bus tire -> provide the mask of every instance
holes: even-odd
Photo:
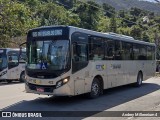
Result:
[[[13,81],[11,80],[7,80],[6,79],[7,83],[11,83]]]
[[[21,72],[20,77],[20,82],[25,82],[25,72],[23,72],[25,71]]]
[[[91,86],[91,91],[88,95],[88,97],[93,99],[94,98],[98,98],[96,97],[100,96],[101,92],[101,88],[99,80],[96,78],[94,78]]]
[[[135,84],[136,87],[140,87],[142,85],[143,77],[142,73],[140,71],[137,76],[137,80]]]

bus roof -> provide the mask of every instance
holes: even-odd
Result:
[[[21,49],[17,48],[0,48],[2,50],[7,50],[7,52],[10,51],[19,51]],[[23,48],[22,51],[25,52],[26,50],[26,48]]]
[[[111,32],[104,33],[90,30],[76,27],[72,26],[58,25],[54,26],[43,26],[29,30],[31,31],[33,30],[44,29],[57,27],[61,27],[63,28],[67,27],[71,29],[73,29],[78,32],[82,32],[86,33],[90,35],[102,37],[116,40],[120,40],[122,41],[135,43],[147,45],[156,46],[155,43],[146,42],[141,40],[137,40],[130,36],[128,36],[124,35]]]

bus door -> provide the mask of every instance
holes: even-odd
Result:
[[[18,51],[9,51],[8,54],[8,79],[18,79],[19,78],[19,74],[18,65],[19,65],[18,58],[18,54],[19,56]]]
[[[0,79],[6,79],[7,77],[7,61],[6,50],[4,49],[0,49]]]
[[[19,73],[20,73],[25,70],[25,66],[26,58],[26,52],[21,52],[19,56]]]
[[[73,33],[72,38],[72,75],[73,73],[72,78],[74,81],[74,89],[75,95],[84,93],[85,91],[85,81],[86,75],[85,75],[87,71],[90,71],[86,69],[84,69],[88,64],[88,48],[87,39],[87,35],[77,32],[79,33]]]

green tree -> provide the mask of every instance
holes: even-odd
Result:
[[[104,15],[108,17],[110,17],[115,16],[113,15],[117,12],[115,12],[115,8],[105,3],[103,3],[102,6],[104,10]]]
[[[98,23],[100,19],[101,13],[99,8],[101,7],[96,3],[92,1],[84,2],[78,1],[75,5],[72,10],[72,12],[78,15],[80,19],[81,22],[80,23],[79,27],[80,27],[92,30],[96,30],[97,28]]]
[[[109,26],[110,30],[110,32],[115,32],[116,34],[117,30],[117,25],[115,16],[111,17]]]
[[[130,28],[132,29],[131,30],[130,34],[133,38],[138,39],[140,40],[142,36],[142,29],[138,26],[134,26]]]
[[[125,18],[126,14],[127,14],[124,10],[120,10],[118,13],[119,17]]]
[[[142,36],[142,40],[146,42],[150,42],[150,40],[149,35],[145,32],[143,32]]]
[[[5,0],[1,0],[0,3],[2,7],[1,6],[1,11],[2,11],[0,15],[0,31],[1,35],[0,39],[1,43],[1,47],[5,47],[6,43],[7,43],[6,41],[11,39],[15,37],[22,36],[26,35],[26,33],[29,29],[33,27],[38,26],[38,20],[33,18],[32,17],[32,11],[31,13],[30,8],[21,3],[15,1]]]
[[[141,14],[144,15],[144,11],[138,8],[134,7],[135,8],[131,8],[130,11],[130,15],[134,16],[138,16],[137,17],[141,15]]]
[[[47,2],[44,4],[42,4],[40,8],[37,12],[37,16],[40,18],[41,18],[40,26],[41,24],[41,26],[48,25],[46,26],[55,25],[78,25],[80,21],[78,16],[76,14],[72,13],[71,12],[66,10],[63,6],[60,6],[52,2]]]
[[[130,36],[130,31],[132,30],[128,27],[123,28],[125,27],[119,27],[118,29],[117,27],[117,31],[120,35],[121,34],[125,35]]]
[[[101,17],[101,18],[98,24],[97,31],[104,32],[109,32],[110,29],[109,28],[110,19],[106,17]]]
[[[73,6],[75,2],[75,0],[52,0],[53,2],[56,1],[56,3],[63,6],[67,9],[71,9]]]

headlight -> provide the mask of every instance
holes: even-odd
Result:
[[[69,81],[69,77],[65,78],[59,81],[57,81],[56,86],[56,88],[58,88],[65,84]]]
[[[69,80],[70,79],[66,78],[63,80],[63,84],[67,83]]]

